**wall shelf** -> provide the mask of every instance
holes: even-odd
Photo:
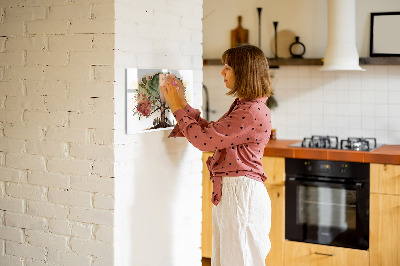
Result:
[[[273,58],[269,58],[268,61],[271,68],[276,68],[280,66],[307,65],[323,65],[323,58],[279,58],[277,59]],[[400,65],[400,57],[368,57],[359,59],[360,65]],[[219,65],[223,65],[220,59],[203,59],[203,65],[206,66]]]
[[[360,64],[363,65],[400,65],[400,57],[369,57],[365,58],[360,58]]]

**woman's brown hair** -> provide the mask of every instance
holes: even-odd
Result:
[[[235,76],[235,83],[234,88],[229,91],[226,95],[233,95],[242,98],[250,98],[252,99],[262,97],[268,97],[273,95],[269,70],[268,62],[262,50],[255,46],[251,45],[241,45],[234,48],[231,48],[225,51],[222,56],[222,62],[233,69]]]

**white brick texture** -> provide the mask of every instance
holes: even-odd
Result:
[[[15,213],[11,212],[7,212],[5,216],[5,225],[17,228],[25,229],[40,230],[46,230],[48,227],[48,223],[46,219],[41,217]]]
[[[22,244],[10,241],[6,241],[6,245],[5,252],[7,255],[11,255],[19,257],[36,259],[37,260],[45,260],[46,256],[46,250],[44,247],[40,247],[34,246],[27,244]]]
[[[66,236],[62,236],[44,232],[33,230],[26,230],[25,233],[27,237],[26,238],[26,242],[34,246],[43,247],[51,249],[60,250],[65,250],[68,248],[67,245],[68,238]]]
[[[143,203],[143,209],[155,208],[155,213],[163,212],[168,201],[163,195],[157,207],[144,201],[128,202],[136,197],[142,198],[144,191],[155,200],[163,192],[159,189],[164,186],[173,202],[173,193],[181,194],[173,187],[181,180],[189,180],[199,168],[190,169],[202,156],[181,140],[168,140],[163,131],[143,138],[125,135],[125,71],[127,67],[193,69],[195,78],[195,96],[201,91],[202,73],[202,35],[201,30],[202,0],[137,0],[0,0],[0,237],[0,265],[82,265],[86,266],[107,265],[144,265],[141,260],[133,261],[128,249],[134,241],[145,244],[135,251],[146,255],[146,250],[167,250],[159,243],[167,243],[163,236],[178,233],[169,231],[174,224],[160,230],[160,240],[154,239],[155,246],[150,248],[144,238],[149,229],[145,225],[136,240],[130,239],[135,229],[127,226],[134,226],[132,211],[139,216],[144,214],[137,211],[138,203]],[[197,250],[196,256],[178,258],[164,252],[155,255],[149,265],[179,262],[175,265],[200,265],[200,251],[197,244],[200,237],[200,220],[190,223],[199,239],[178,236],[176,245],[183,243],[196,243],[184,246],[189,250]],[[141,154],[150,154],[140,142],[149,143],[149,147],[159,149],[159,157],[175,161],[178,157],[170,153],[186,154],[185,165],[149,171],[147,176],[137,176],[155,165],[146,162]],[[186,200],[195,204],[200,201],[200,186],[196,182],[184,186],[191,198]],[[118,225],[129,241],[125,242],[113,234]],[[123,193],[118,196],[115,192],[118,177],[122,180]],[[160,173],[171,176],[172,180],[160,182],[157,178]],[[130,215],[124,222],[115,224],[116,216]],[[131,204],[132,210],[125,209],[126,204]],[[114,256],[114,248],[122,257]],[[192,210],[195,218],[198,210]],[[116,196],[127,200],[122,202]]]
[[[114,158],[113,118],[114,114],[114,0],[84,0],[80,1],[62,0],[1,0],[0,5],[0,197],[0,265],[85,265],[90,266],[113,261],[112,230],[102,233],[98,228],[113,228],[114,192],[113,166]],[[96,240],[94,228],[99,235]]]

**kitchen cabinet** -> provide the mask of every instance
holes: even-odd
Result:
[[[329,266],[345,265],[358,266],[362,266],[369,265],[369,255],[368,251],[353,249],[330,246],[321,245],[289,241],[286,240],[284,244],[285,248],[284,249],[285,255],[284,266],[314,266],[318,265]]]
[[[266,266],[279,265],[283,265],[283,258],[285,226],[284,217],[285,219],[285,186],[284,188],[285,181],[285,159],[282,157],[270,157],[264,156],[262,159],[263,168],[268,178],[264,183],[267,189],[271,202],[271,228],[269,236],[271,243],[271,249],[266,258]]]
[[[375,193],[395,195],[400,195],[400,165],[382,164],[378,164],[370,163],[370,189],[371,193]]]
[[[268,178],[265,184],[266,187],[271,200],[272,210],[272,216],[270,238],[272,247],[266,259],[266,265],[283,265],[283,261],[284,225],[284,182],[285,178],[284,173],[284,157],[263,157],[262,162],[265,172]],[[203,152],[203,183],[202,206],[203,217],[202,218],[202,257],[210,258],[212,254],[212,205],[211,201],[212,189],[212,184],[210,181],[210,176],[206,164],[207,158],[213,154],[210,152]]]
[[[370,266],[381,265],[400,265],[400,184],[400,165],[378,164],[370,164],[371,174],[370,173],[371,184],[370,207]]]
[[[272,216],[270,238],[272,245],[271,249],[266,259],[266,265],[333,265],[368,265],[372,266],[385,265],[400,265],[400,165],[372,163],[370,165],[370,241],[369,251],[305,243],[285,240],[285,157],[264,156],[262,162],[268,178],[265,184],[271,199],[272,209]],[[209,179],[209,173],[205,163],[208,157],[213,154],[206,151],[203,155],[203,196],[202,251],[203,257],[210,258],[212,250],[212,204],[210,200],[212,193],[212,184]]]
[[[202,156],[203,166],[203,179],[202,184],[203,188],[202,197],[202,233],[201,237],[202,247],[202,257],[211,258],[212,252],[212,207],[213,205],[211,201],[212,191],[212,183],[210,180],[210,175],[206,163],[208,157],[214,154],[211,152],[204,152]]]

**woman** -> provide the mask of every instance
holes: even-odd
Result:
[[[200,117],[200,111],[192,108],[184,99],[184,89],[179,80],[170,77],[167,83],[162,89],[166,100],[178,123],[169,137],[176,137],[185,136],[193,146],[203,151],[214,151],[213,157],[208,158],[207,164],[213,184],[213,193],[212,197],[213,207],[213,240],[212,265],[232,266],[237,265],[265,265],[265,259],[270,249],[269,235],[271,219],[271,203],[266,189],[263,183],[266,179],[261,162],[264,149],[269,140],[271,127],[270,111],[266,105],[267,97],[272,94],[268,64],[265,56],[259,48],[251,45],[244,45],[226,50],[222,56],[222,61],[225,65],[221,72],[225,85],[229,90],[227,95],[232,95],[237,97],[228,111],[217,122],[208,122]]]

